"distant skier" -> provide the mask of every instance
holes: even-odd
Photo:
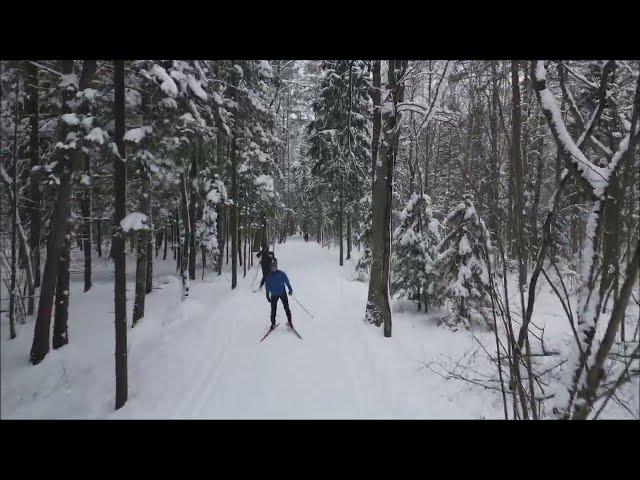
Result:
[[[266,297],[271,305],[271,329],[275,328],[276,323],[275,323],[278,298],[281,300],[287,317],[289,326],[293,328],[291,314],[289,307],[288,298],[285,289],[285,284],[288,288],[290,296],[292,293],[292,289],[287,276],[283,271],[278,270],[277,265],[277,260],[274,258],[271,264],[271,272],[266,279]]]
[[[258,258],[261,258],[260,263],[263,272],[263,276],[258,289],[262,288],[265,282],[266,278],[270,273],[271,269],[271,264],[273,260],[273,252],[269,251],[266,246],[263,246],[261,251],[257,255]]]

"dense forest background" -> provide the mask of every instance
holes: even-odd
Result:
[[[443,328],[492,330],[496,341],[489,353],[496,375],[482,384],[502,392],[505,418],[594,418],[608,401],[624,403],[615,393],[638,380],[640,350],[638,317],[630,313],[638,305],[640,164],[637,146],[640,129],[640,62],[636,60],[574,61],[306,60],[134,60],[27,60],[1,62],[1,218],[2,315],[8,318],[10,336],[34,334],[29,359],[36,369],[51,349],[63,348],[69,340],[69,285],[75,274],[91,291],[95,256],[113,259],[116,351],[116,409],[127,402],[127,330],[145,317],[145,300],[153,288],[154,258],[174,259],[185,299],[198,276],[230,268],[229,287],[235,290],[239,279],[250,275],[259,249],[274,249],[292,236],[338,248],[337,264],[352,269],[369,290],[361,317],[393,341],[391,302],[403,299],[425,314],[436,311]],[[572,339],[560,350],[547,351],[542,331],[533,322],[542,283],[550,286],[562,306],[562,321],[571,325]],[[125,310],[125,257],[136,257],[135,299],[132,311]]]

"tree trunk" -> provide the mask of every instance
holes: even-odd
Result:
[[[248,215],[247,212],[248,208],[249,207],[245,206],[244,227],[244,236],[243,234],[244,241],[243,256],[244,254],[243,271],[243,278],[247,277],[246,276],[247,270],[247,239],[249,234],[247,226],[247,219]]]
[[[179,254],[180,260],[180,269],[182,282],[183,298],[189,296],[189,281],[187,269],[188,261],[189,261],[190,227],[191,223],[189,218],[189,214],[187,194],[187,187],[184,174],[180,174],[181,206],[183,219],[184,231],[184,239],[182,245],[182,250]]]
[[[96,245],[97,253],[98,257],[102,257],[102,228],[101,230],[102,219],[97,219],[96,222]]]
[[[146,284],[145,293],[152,293],[153,268],[153,250],[152,237],[151,233],[148,233],[148,240],[146,246],[146,258],[147,262],[146,267]]]
[[[83,238],[82,238],[84,254],[84,292],[88,291],[92,285],[91,240],[91,234],[92,230],[91,225],[91,191],[89,186],[85,186],[82,196],[81,206],[83,219]],[[84,166],[86,175],[91,176],[91,163],[89,155],[85,155],[84,158],[85,165]]]
[[[625,313],[632,289],[636,281],[640,267],[640,243],[636,242],[636,245],[631,263],[627,267],[626,279],[623,284],[620,296],[615,303],[604,337],[598,347],[592,366],[587,370],[586,379],[583,386],[577,394],[578,399],[575,403],[572,419],[579,420],[585,420],[591,410],[596,399],[597,390],[605,376],[604,364],[614,343],[618,327],[625,321]]]
[[[65,230],[70,216],[72,188],[71,177],[74,171],[82,165],[83,152],[73,151],[69,157],[64,150],[60,150],[55,158],[67,167],[60,176],[60,183],[58,189],[58,194],[51,220],[51,225],[47,250],[47,257],[43,274],[37,315],[34,330],[34,337],[30,353],[31,363],[35,365],[41,362],[49,351],[50,326],[54,295],[58,272],[58,263],[62,253]],[[85,60],[83,70],[79,85],[79,91],[87,88],[95,73],[96,65],[96,60]],[[62,74],[73,74],[73,60],[62,60]],[[64,142],[67,134],[61,129],[59,140]]]
[[[372,154],[371,165],[372,195],[375,189],[375,177],[377,156],[379,144],[379,139],[381,128],[381,124],[382,120],[380,107],[381,103],[381,60],[374,60],[372,72],[373,76],[371,95],[373,102],[373,120],[372,133],[371,150]]]
[[[489,223],[489,229],[497,238],[501,238],[499,229],[498,210],[499,179],[498,162],[498,121],[499,97],[497,79],[496,62],[492,62],[492,88],[490,126],[491,138],[490,171],[491,178],[488,183]]]
[[[351,220],[350,215],[347,221],[347,239],[346,237],[347,243],[347,253],[346,258],[348,261],[351,257],[352,242],[351,233]]]
[[[145,300],[147,281],[147,261],[148,247],[150,230],[140,230],[133,233],[137,236],[137,254],[136,269],[135,296],[133,312],[133,327],[144,316],[145,310]],[[150,181],[149,174],[145,165],[139,165],[142,194],[140,204],[141,213],[148,216],[150,215]]]
[[[218,253],[216,259],[216,266],[217,274],[219,277],[222,273],[223,254],[224,246],[224,205],[220,203],[216,205],[217,219],[216,217],[217,233]]]
[[[237,242],[238,262],[239,267],[244,265],[242,251],[242,239],[244,235],[242,224],[242,217],[241,212],[242,208],[239,204],[237,207],[238,221],[238,233]]]
[[[71,224],[67,223],[62,254],[60,258],[55,300],[55,312],[53,329],[52,344],[53,349],[57,349],[65,345],[69,342],[68,335],[68,316],[70,277],[70,270]]]
[[[344,218],[343,195],[342,189],[341,187],[340,198],[339,220],[338,224],[339,246],[339,265],[342,266],[344,265],[343,256],[343,249],[344,251],[343,242],[343,226]]]
[[[163,239],[164,244],[163,253],[163,261],[166,260],[167,255],[168,239],[168,233],[166,225],[164,228]]]
[[[196,276],[197,252],[195,243],[196,225],[196,212],[197,192],[194,183],[197,172],[197,148],[194,149],[189,177],[188,187],[189,195],[189,255],[188,259],[189,275],[190,280],[195,280]]]
[[[16,295],[18,291],[16,284],[17,277],[16,264],[17,251],[16,249],[17,237],[18,197],[18,158],[17,145],[19,118],[19,82],[16,82],[15,93],[16,100],[15,105],[14,131],[13,140],[13,165],[11,191],[12,189],[12,224],[11,247],[11,267],[9,316],[10,324],[10,339],[16,338],[15,322],[16,300]]]
[[[404,85],[396,85],[396,80],[400,74],[396,70],[405,69],[408,62],[389,60],[388,77],[388,88],[392,93],[392,105],[383,114],[382,122],[384,126],[383,137],[378,153],[382,161],[376,163],[376,171],[372,209],[373,213],[372,243],[373,249],[371,271],[366,312],[366,319],[377,326],[384,325],[384,337],[391,337],[391,314],[389,300],[390,234],[391,206],[393,182],[393,172],[395,153],[397,146],[399,129],[395,128],[401,120],[401,113],[396,111],[396,105],[404,100]]]
[[[234,136],[231,147],[231,198],[234,204],[230,206],[231,212],[230,218],[231,242],[232,253],[231,251],[232,271],[231,288],[235,289],[237,282],[237,272],[238,244],[237,240],[238,232],[238,212],[237,207],[238,199],[237,176],[236,153],[236,140]]]
[[[519,80],[519,69],[517,60],[512,60],[511,65],[512,93],[512,154],[511,158],[513,166],[514,206],[514,212],[516,231],[516,249],[518,253],[519,263],[519,282],[521,287],[526,285],[528,255],[524,235],[524,220],[523,216],[524,202],[523,192],[524,178],[521,150],[521,137],[522,131],[521,108],[521,104]]]
[[[116,410],[122,407],[126,402],[128,395],[127,360],[126,282],[125,238],[120,224],[126,214],[126,160],[125,146],[123,138],[125,133],[125,74],[124,61],[117,59],[114,63],[114,90],[115,142],[119,153],[113,157],[115,199],[114,206],[112,252],[115,268],[115,293],[114,297],[115,309],[115,344]]]
[[[230,216],[230,211],[231,207],[226,205],[225,210],[225,229],[224,227],[225,234],[224,247],[226,254],[226,263],[228,266],[229,260],[229,242],[230,234],[229,236]]]
[[[26,112],[29,116],[30,133],[29,140],[29,146],[31,162],[31,169],[40,165],[39,148],[39,95],[38,68],[30,62],[26,62],[26,70],[27,74],[25,84],[26,93],[25,106]],[[41,205],[40,172],[31,175],[30,204],[30,232],[29,243],[32,257],[33,277],[33,287],[36,288],[40,286],[40,257]],[[29,295],[33,296],[35,292],[30,290]]]

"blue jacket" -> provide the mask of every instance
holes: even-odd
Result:
[[[285,295],[285,283],[289,290],[289,294],[292,294],[292,289],[287,276],[283,271],[277,270],[273,272],[270,272],[265,281],[267,298],[269,298],[269,295],[281,296]]]

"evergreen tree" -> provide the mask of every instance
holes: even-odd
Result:
[[[433,290],[434,275],[433,268],[435,249],[440,241],[440,224],[433,216],[431,208],[431,199],[426,195],[419,195],[414,192],[407,204],[400,214],[400,224],[393,233],[393,244],[395,260],[393,264],[394,276],[392,283],[393,292],[400,297],[418,302],[418,310],[423,303],[427,312]]]
[[[364,195],[370,159],[370,137],[367,123],[370,113],[370,87],[365,61],[347,60],[324,62],[324,76],[321,84],[319,98],[314,102],[313,107],[316,119],[309,124],[309,154],[315,161],[312,172],[320,177],[323,184],[337,190],[337,194],[330,197],[330,213],[337,220],[340,251],[340,265],[343,265],[343,244],[345,219],[349,231],[355,205]],[[350,247],[350,238],[346,239]]]
[[[452,318],[447,318],[447,322],[451,325],[461,324],[468,328],[471,320],[471,309],[480,309],[488,299],[489,284],[488,271],[485,260],[491,247],[490,236],[484,222],[477,214],[471,195],[465,194],[462,201],[451,211],[444,221],[444,225],[450,231],[438,247],[438,251],[443,252],[437,257],[433,270],[435,277],[434,299],[439,304],[443,303],[445,299],[449,299],[457,308],[457,314]]]

